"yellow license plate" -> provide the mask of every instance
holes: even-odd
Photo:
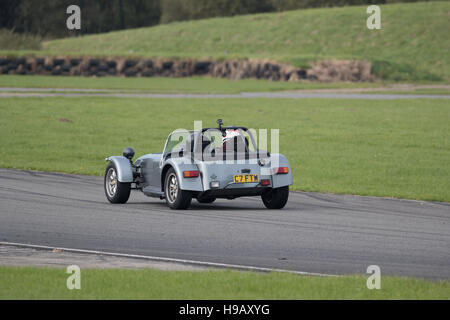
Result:
[[[257,174],[244,174],[242,175],[234,175],[234,183],[250,183],[259,182],[259,175]]]

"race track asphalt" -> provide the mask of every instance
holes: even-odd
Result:
[[[202,205],[194,201],[190,211],[170,211],[162,200],[144,197],[140,192],[134,192],[126,205],[113,205],[108,203],[104,195],[102,177],[96,177],[0,169],[0,241],[155,256],[162,257],[330,274],[365,274],[369,265],[379,265],[382,275],[413,276],[434,279],[450,279],[450,204],[368,197],[292,192],[287,207],[279,211],[266,210],[259,198],[245,198],[233,200],[220,200],[210,205]]]

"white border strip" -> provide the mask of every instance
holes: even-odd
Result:
[[[338,277],[337,275],[317,273],[278,269],[230,264],[198,261],[182,259],[158,257],[142,255],[119,253],[108,252],[92,250],[77,249],[73,248],[56,247],[10,242],[0,242],[0,245],[22,247],[46,250],[52,250],[57,249],[66,252],[89,254],[120,257],[142,259],[163,262],[168,262],[188,265],[218,268],[232,269],[244,271],[265,272],[263,273],[272,272],[289,273],[293,274],[310,276],[333,277]]]

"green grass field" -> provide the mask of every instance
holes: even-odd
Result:
[[[223,118],[227,125],[244,125],[250,128],[280,128],[280,151],[287,156],[293,169],[295,190],[314,191],[444,201],[450,201],[450,167],[448,163],[450,156],[450,106],[448,100],[403,100],[381,101],[376,100],[282,99],[151,99],[94,98],[1,98],[0,103],[0,167],[102,175],[106,165],[104,158],[110,155],[120,155],[123,148],[127,146],[135,147],[137,155],[161,151],[166,138],[171,131],[178,128],[193,129],[193,120],[202,120],[205,126],[214,126],[217,118]]]
[[[389,91],[361,91],[361,93],[376,94],[419,94],[450,95],[450,89],[445,87],[429,88],[412,88],[408,91],[396,90],[392,82],[362,82],[358,83],[340,82],[323,83],[313,82],[278,82],[252,79],[236,80],[202,77],[176,78],[155,77],[151,78],[129,78],[107,77],[102,78],[86,77],[42,76],[0,75],[0,88],[11,88],[6,92],[19,92],[13,88],[22,88],[39,89],[40,93],[43,88],[47,92],[52,92],[52,89],[69,89],[62,92],[70,92],[70,89],[89,89],[84,92],[107,90],[114,90],[114,92],[177,93],[201,93],[234,94],[245,92],[267,92],[328,89],[369,89],[378,88],[382,89],[391,86]]]
[[[450,299],[450,286],[447,281],[433,282],[417,279],[382,276],[380,290],[369,290],[366,286],[367,276],[323,277],[300,276],[291,274],[273,273],[265,274],[248,272],[226,271],[210,271],[200,272],[147,270],[81,270],[81,290],[68,290],[66,286],[67,276],[65,269],[0,267],[0,299],[137,299],[191,299],[195,300],[212,299],[263,299],[267,300],[278,299],[439,299]]]
[[[399,81],[443,80],[448,81],[450,74],[449,38],[448,34],[450,5],[449,1],[437,2],[430,2],[381,5],[382,30],[370,30],[366,28],[367,6],[313,9],[202,20],[173,23],[153,27],[71,38],[44,42],[42,51],[16,51],[16,55],[29,53],[44,54],[122,56],[217,58],[268,58],[281,61],[285,61],[298,66],[306,66],[312,61],[327,59],[347,59],[368,60],[374,62],[374,71],[383,78]]]
[[[409,91],[398,91],[394,90],[390,91],[378,91],[364,92],[362,93],[377,94],[396,94],[417,95],[450,95],[450,89],[429,88],[424,88],[422,89],[417,89]]]
[[[246,79],[244,80],[234,80],[215,78],[200,77],[178,78],[166,78],[162,77],[146,78],[130,78],[108,77],[101,78],[87,77],[38,76],[8,75],[0,75],[0,87],[6,87],[15,88],[19,87],[32,88],[47,88],[94,89],[113,89],[116,91],[130,91],[145,92],[168,93],[207,93],[230,94],[245,92],[265,92],[289,90],[316,89],[359,88],[367,88],[380,87],[385,84],[381,82],[369,83],[347,83],[343,82],[331,83],[297,82],[278,82],[263,80]]]

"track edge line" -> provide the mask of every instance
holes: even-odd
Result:
[[[274,272],[287,273],[307,276],[330,277],[339,277],[338,275],[309,272],[291,270],[272,268],[250,266],[220,263],[200,261],[184,259],[170,258],[151,256],[132,254],[110,252],[95,250],[80,249],[72,248],[56,247],[41,245],[30,244],[10,242],[0,241],[0,245],[39,249],[52,251],[56,249],[65,252],[107,256],[129,258],[140,259],[152,261],[175,263],[185,265],[209,267],[220,269],[226,269],[244,271],[249,271],[265,273]]]

